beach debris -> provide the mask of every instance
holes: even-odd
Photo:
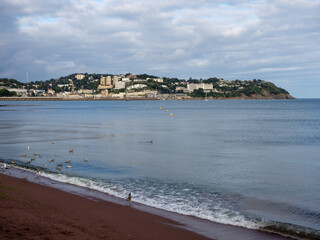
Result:
[[[131,192],[130,192],[127,197],[126,200],[129,202],[131,202]]]
[[[72,168],[72,166],[71,165],[67,165],[66,168]]]
[[[50,163],[54,161],[54,159],[49,159],[49,161]]]
[[[68,151],[70,152],[68,153],[73,153],[73,149],[72,149]]]
[[[52,144],[55,144],[55,141],[51,141]]]
[[[12,164],[16,164],[16,161],[11,161]]]
[[[64,162],[66,163],[71,163],[71,161],[69,160],[67,161]]]
[[[26,157],[26,154],[21,154],[21,157]]]
[[[88,162],[88,159],[86,158],[85,157],[84,162]]]

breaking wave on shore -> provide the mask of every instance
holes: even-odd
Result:
[[[69,173],[63,172],[62,173],[51,171],[45,168],[29,165],[16,160],[16,167],[33,172],[40,171],[40,175],[52,180],[95,190],[122,199],[130,192],[132,192],[133,201],[141,204],[160,209],[184,215],[192,216],[218,223],[226,224],[275,233],[285,236],[289,236],[298,239],[320,239],[320,231],[310,228],[282,222],[273,221],[247,216],[236,208],[237,203],[243,198],[241,195],[231,194],[224,194],[217,192],[210,192],[204,187],[197,185],[187,183],[169,182],[161,181],[157,179],[147,178],[137,178],[111,179],[91,178],[73,175]],[[320,217],[320,213],[312,213],[316,219]],[[0,161],[9,164],[12,160],[2,160]]]

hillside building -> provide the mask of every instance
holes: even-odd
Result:
[[[85,78],[85,75],[83,74],[76,74],[75,77],[77,80],[81,80]]]

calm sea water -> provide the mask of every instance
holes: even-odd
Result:
[[[0,140],[0,156],[4,162],[15,158],[21,166],[36,153],[41,154],[30,164],[35,167],[42,167],[45,163],[47,168],[42,168],[42,175],[55,179],[93,188],[122,198],[132,191],[133,201],[148,205],[217,222],[231,224],[251,228],[261,228],[271,225],[276,228],[299,232],[312,232],[320,235],[320,99],[300,99],[298,100],[235,100],[199,101],[121,101],[67,102],[0,102]],[[56,169],[56,163],[71,160],[72,168],[68,169],[64,167],[60,173]],[[55,161],[49,164],[51,157]],[[83,158],[88,158],[88,162],[84,162]],[[28,157],[21,157],[24,152]],[[68,153],[71,148],[74,152]]]

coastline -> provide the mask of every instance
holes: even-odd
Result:
[[[1,224],[0,237],[15,239],[31,236],[40,238],[59,239],[66,237],[73,239],[219,239],[223,240],[232,239],[291,239],[274,234],[234,226],[215,223],[189,216],[185,216],[157,209],[133,202],[129,204],[123,199],[119,199],[104,193],[94,190],[65,183],[58,182],[41,176],[39,177],[33,172],[10,166],[11,167],[0,174],[1,210],[0,218]],[[28,180],[23,179],[28,175]]]
[[[0,101],[124,101],[153,100],[160,100],[162,99],[154,98],[144,98],[146,97],[140,98],[113,98],[109,97],[101,98],[68,98],[48,97],[0,97]],[[254,95],[256,96],[247,97],[243,97],[219,98],[208,98],[208,100],[292,100],[297,99],[289,95],[262,96],[258,96]],[[205,98],[193,98],[189,97],[191,98],[173,99],[166,99],[169,100],[205,100]]]
[[[1,193],[0,202],[1,202],[0,235],[0,239],[66,239],[165,239],[197,239],[202,240],[209,239],[178,227],[179,224],[164,218],[143,212],[130,207],[130,205],[120,205],[109,202],[93,199],[86,198],[34,183],[24,180],[0,174]]]

